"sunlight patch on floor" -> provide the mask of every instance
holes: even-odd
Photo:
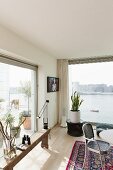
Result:
[[[65,170],[68,162],[68,158],[64,157],[64,160],[62,161],[58,170]]]

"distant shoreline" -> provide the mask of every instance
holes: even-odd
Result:
[[[94,92],[90,93],[78,93],[81,95],[113,95],[113,93],[105,93],[107,92],[103,93],[100,92],[96,93],[92,93]]]

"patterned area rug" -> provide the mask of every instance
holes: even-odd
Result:
[[[72,152],[70,156],[70,158],[68,162],[68,164],[66,168],[66,170],[78,170],[82,169],[84,159],[85,147],[85,143],[80,141],[76,141],[73,147]],[[85,166],[84,170],[101,170],[100,159],[99,154],[93,153],[95,152],[88,151],[87,153],[87,157],[85,162]],[[110,154],[109,152],[105,157],[105,170],[113,170],[113,145],[110,150]]]

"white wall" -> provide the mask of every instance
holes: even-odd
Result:
[[[48,100],[49,98],[50,102],[48,106],[49,122],[49,126],[52,127],[57,123],[57,93],[47,93],[47,81],[46,83],[47,76],[57,76],[57,60],[46,53],[39,50],[39,49],[23,39],[12,32],[1,26],[0,27],[0,45],[1,53],[7,53],[8,51],[8,54],[12,53],[14,54],[13,57],[17,58],[37,64],[39,68],[38,71],[39,75],[38,76],[38,109],[39,111],[47,98]],[[39,126],[41,129],[42,123],[39,123],[41,125]]]

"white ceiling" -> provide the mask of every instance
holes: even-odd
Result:
[[[0,0],[0,24],[3,25],[17,34],[23,38],[29,41],[41,49],[51,54],[57,58],[79,58],[97,56],[113,55],[113,0]]]

